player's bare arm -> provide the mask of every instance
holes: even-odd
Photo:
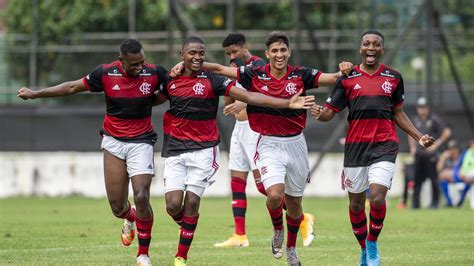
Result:
[[[335,115],[336,113],[335,111],[326,107],[314,104],[311,108],[311,116],[315,119],[324,122],[330,121]]]
[[[207,69],[212,72],[216,74],[222,75],[232,79],[236,79],[238,78],[237,73],[238,68],[226,66],[215,63],[204,62],[203,64],[203,68]]]
[[[350,62],[343,61],[339,63],[339,70],[341,71],[334,73],[322,73],[319,78],[318,83],[321,85],[325,86],[330,85],[334,85],[339,77],[343,76],[344,75],[348,75],[352,69],[354,65]]]
[[[77,79],[79,80],[65,82],[55,86],[46,88],[39,90],[35,91],[25,87],[20,88],[16,96],[23,99],[23,100],[40,98],[55,97],[59,97],[66,96],[78,93],[83,91],[87,91],[87,88],[84,83],[82,79]]]
[[[394,112],[395,112],[394,119],[397,125],[410,136],[422,146],[426,148],[432,146],[435,141],[435,140],[432,136],[428,135],[429,134],[424,135],[417,129],[409,119],[404,112],[402,106],[397,106],[399,107],[395,107]]]
[[[236,115],[246,108],[247,104],[244,102],[239,101],[235,101],[228,104],[226,103],[225,107],[223,111],[224,115]],[[229,98],[231,97],[227,97],[225,98]]]
[[[314,105],[315,101],[314,95],[306,96],[300,96],[303,90],[301,90],[289,99],[284,99],[268,96],[260,93],[254,92],[249,92],[233,86],[229,91],[229,96],[237,100],[253,105],[270,107],[275,108],[305,109],[310,109]]]

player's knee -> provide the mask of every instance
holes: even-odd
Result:
[[[275,207],[275,208],[281,205],[283,200],[283,193],[278,192],[280,191],[269,190],[271,191],[267,191],[267,202],[270,207]]]
[[[371,195],[370,202],[370,204],[376,207],[379,207],[383,205],[385,201],[385,199],[384,195],[380,194],[374,194],[376,195]]]
[[[121,201],[109,200],[109,204],[111,208],[111,210],[114,216],[119,217],[121,217],[127,210],[127,204],[125,204],[122,202]]]
[[[180,201],[175,201],[171,200],[166,202],[166,211],[172,216],[174,216],[180,213],[182,208],[182,202]]]
[[[358,202],[351,202],[350,205],[350,209],[353,211],[360,211],[365,209],[365,204]]]
[[[139,191],[135,193],[134,194],[134,199],[135,205],[139,205],[145,207],[149,204],[149,193],[145,191]]]

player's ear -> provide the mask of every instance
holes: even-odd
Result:
[[[265,55],[268,60],[270,59],[270,58],[268,50],[265,50]]]

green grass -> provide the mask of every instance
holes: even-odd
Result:
[[[119,235],[122,222],[111,215],[106,199],[73,198],[12,198],[0,200],[0,265],[82,265],[86,264],[105,265],[133,265],[137,246],[136,240],[130,248],[121,247]],[[461,209],[421,210],[417,211],[395,209],[396,199],[390,201],[384,228],[378,240],[383,265],[474,265],[474,212],[465,206]],[[250,248],[232,249],[218,249],[213,247],[214,243],[225,239],[234,232],[229,199],[219,198],[206,198],[202,201],[200,219],[195,237],[189,255],[188,265],[286,265],[285,257],[278,261],[272,258],[269,247],[272,233],[270,221],[262,198],[249,198],[247,217],[247,232],[250,242]],[[298,250],[303,265],[357,265],[359,257],[358,245],[351,231],[347,210],[347,199],[305,198],[304,203],[305,211],[316,214],[316,240],[310,248],[301,247],[301,239],[298,239]],[[164,200],[160,198],[153,198],[152,203],[155,213],[155,219],[150,253],[154,265],[170,265],[177,248],[178,236],[178,228],[166,214],[164,210]]]

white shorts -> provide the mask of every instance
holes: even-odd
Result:
[[[382,185],[390,189],[395,170],[395,164],[391,162],[385,161],[381,161],[373,164],[369,166],[361,167],[344,167],[341,177],[341,183],[342,189],[352,193],[359,193],[363,192],[369,188],[369,185],[374,183],[377,184]]]
[[[120,159],[125,160],[129,177],[131,177],[142,174],[149,174],[154,175],[154,155],[153,146],[149,144],[145,143],[138,143],[126,142],[118,140],[110,136],[103,135],[103,139],[101,145],[101,149],[105,150]]]
[[[232,135],[230,143],[229,162],[229,169],[237,171],[246,172],[257,169],[254,160],[256,149],[258,139],[260,134],[254,131],[250,128],[248,120],[246,121],[236,121],[236,123]]]
[[[256,164],[262,177],[261,179],[266,189],[275,184],[285,184],[285,194],[295,197],[302,197],[304,190],[309,177],[309,169],[308,152],[306,142],[303,133],[300,134],[292,137],[281,137],[261,136],[257,146],[257,152],[255,158]]]
[[[165,192],[180,190],[183,191],[190,191],[201,197],[207,187],[208,187],[214,183],[212,179],[219,167],[220,158],[218,145],[210,148],[184,153],[179,155],[166,158],[164,170]]]

